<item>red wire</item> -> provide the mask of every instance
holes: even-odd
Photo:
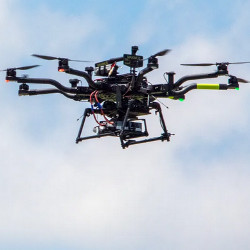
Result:
[[[91,109],[92,113],[97,124],[101,126],[105,126],[105,124],[99,122],[97,119],[93,109]],[[93,91],[90,95],[90,101],[91,105],[93,105],[92,102],[92,98],[93,94],[94,94],[98,91]]]
[[[101,112],[101,113],[106,121],[106,122],[110,124],[114,124],[115,123],[107,119],[104,112],[102,108],[100,108]],[[97,96],[99,92],[97,90],[95,93],[95,98],[96,102],[100,104],[100,103]]]

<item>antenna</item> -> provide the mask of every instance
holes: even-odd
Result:
[[[132,55],[136,55],[136,52],[139,50],[138,46],[132,46],[131,51],[132,51]]]

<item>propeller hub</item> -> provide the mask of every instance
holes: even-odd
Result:
[[[58,62],[58,71],[60,72],[64,72],[69,69],[68,60],[69,59],[61,58],[60,58]]]
[[[218,70],[219,71],[224,71],[228,72],[228,64],[230,63],[216,63]]]
[[[6,73],[7,77],[16,77],[16,70],[14,69],[7,69],[7,75]]]
[[[149,57],[148,62],[148,67],[150,67],[154,69],[157,69],[159,67],[158,60],[156,57]]]
[[[229,88],[239,88],[238,80],[237,77],[230,75],[230,78],[228,80]]]

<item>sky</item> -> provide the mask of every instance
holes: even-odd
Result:
[[[74,144],[80,123],[76,121],[90,104],[74,102],[59,95],[28,97],[19,97],[17,83],[5,83],[5,73],[0,71],[0,137],[0,250],[25,249],[65,250],[72,249],[97,250],[172,249],[176,250],[213,249],[250,249],[250,217],[250,134],[249,130],[250,118],[250,85],[242,84],[240,90],[216,91],[195,90],[187,94],[185,101],[161,100],[170,109],[162,108],[169,132],[176,134],[171,137],[171,142],[155,142],[133,146],[123,151],[117,138],[105,138]],[[43,61],[30,56],[35,53],[75,59],[99,61],[129,53],[133,45],[139,46],[138,53],[146,57],[164,49],[171,49],[171,53],[159,59],[160,67],[148,75],[148,79],[152,84],[164,83],[163,72],[176,71],[176,79],[188,74],[214,72],[217,68],[193,68],[180,66],[181,63],[250,61],[250,28],[249,17],[250,1],[236,0],[207,1],[191,0],[116,0],[53,1],[45,0],[0,0],[0,69],[37,64],[42,66],[26,72],[31,77],[53,78],[67,86],[70,77],[57,71],[57,63],[53,61]],[[250,64],[228,66],[231,74],[250,80]],[[160,131],[157,118],[153,115],[149,120],[149,129],[152,135],[158,135]],[[228,77],[219,77],[218,79],[202,80],[201,83],[227,83]],[[95,124],[90,118],[84,132],[89,133]],[[72,63],[72,67],[82,69],[87,65]]]

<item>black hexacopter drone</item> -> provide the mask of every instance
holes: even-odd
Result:
[[[95,64],[95,69],[92,67],[86,67],[84,72],[69,67],[69,61],[79,61],[62,58],[32,54],[36,57],[47,60],[58,60],[59,64],[58,71],[84,78],[87,82],[89,86],[79,86],[80,79],[69,79],[71,87],[67,87],[55,80],[44,78],[30,78],[26,76],[20,77],[16,77],[16,70],[27,70],[40,65],[6,69],[6,81],[14,81],[20,83],[19,90],[19,96],[29,96],[46,94],[59,93],[70,99],[77,101],[90,101],[90,108],[85,109],[79,131],[76,139],[76,143],[90,139],[108,136],[114,136],[120,138],[122,149],[132,145],[160,140],[161,141],[169,141],[171,135],[168,131],[165,124],[158,98],[167,98],[175,100],[184,100],[186,93],[194,89],[213,89],[218,90],[239,89],[239,82],[248,83],[246,80],[229,75],[227,67],[230,64],[241,64],[250,62],[246,62],[228,63],[230,62],[218,63],[181,64],[187,66],[209,66],[213,65],[217,66],[217,71],[213,73],[191,75],[185,76],[174,82],[174,72],[168,72],[164,73],[164,77],[167,83],[153,85],[149,83],[145,75],[159,67],[157,57],[166,55],[170,50],[163,50],[145,59],[141,56],[137,55],[138,47],[132,45],[132,53],[123,55],[122,57],[114,58],[104,61]],[[160,136],[147,139],[138,139],[149,135],[147,129],[146,120],[139,118],[140,116],[149,115],[151,110],[155,110],[159,114],[160,122],[163,131]],[[211,78],[216,78],[219,76],[229,76],[228,84],[205,84],[193,83],[186,86],[180,86],[186,82],[192,80]],[[82,133],[86,118],[92,115],[97,123],[97,125],[94,129],[95,135],[87,136],[82,136]],[[53,85],[53,88],[36,90],[29,90],[28,83]],[[117,62],[121,62],[130,68],[130,72],[125,74],[119,74]],[[147,66],[137,73],[137,69],[143,67],[144,60],[148,61]],[[97,120],[97,114],[103,116],[103,121]],[[98,78],[94,80],[92,77],[93,71]],[[81,62],[90,62],[88,61],[80,61]]]

